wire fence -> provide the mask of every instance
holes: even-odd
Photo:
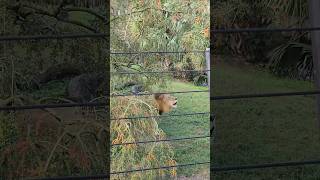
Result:
[[[73,107],[104,107],[109,104],[106,102],[88,102],[84,103],[68,103],[46,104],[24,105],[18,105],[0,106],[0,111],[18,111],[36,109],[66,108]],[[103,175],[84,176],[72,177],[65,177],[41,178],[39,179],[91,179],[108,178],[110,174],[113,175],[124,174],[135,172],[142,172],[146,171],[163,169],[167,169],[192,166],[205,164],[209,164],[209,162],[195,162],[197,163],[180,164],[173,166],[150,167],[146,168],[128,170],[119,172],[112,172],[109,174]],[[98,38],[105,37],[105,34],[72,34],[68,35],[46,36],[31,36],[17,37],[13,36],[0,38],[0,41],[9,41],[32,40],[55,39],[82,38]],[[112,144],[110,144],[111,147],[120,146],[133,145],[141,145],[151,143],[158,143],[180,141],[202,139],[206,138],[210,138],[210,135],[200,136],[184,137],[165,139],[131,142]],[[111,118],[110,121],[121,120],[130,120],[143,119],[147,120],[153,118],[183,117],[189,116],[204,115],[209,115],[209,112],[196,112],[194,113],[190,113],[178,114],[155,116],[133,117]],[[160,74],[183,73],[197,72],[202,73],[209,72],[209,70],[177,70],[175,71],[154,71],[130,72],[106,72],[111,74],[128,75],[134,74],[138,75],[145,74]],[[148,96],[156,94],[176,94],[199,93],[208,93],[208,90],[204,90],[202,91],[186,91],[164,92],[149,93],[135,94],[112,94],[104,100],[108,101],[109,97],[113,97],[142,96]],[[137,52],[124,53],[118,52],[109,54],[120,55],[126,54],[131,56],[135,54],[164,54],[166,53],[171,54],[194,53],[200,53],[204,54],[205,51],[194,51],[184,52],[180,51],[172,52],[143,52],[135,53]]]
[[[33,40],[54,39],[60,39],[81,38],[103,38],[108,36],[108,34],[104,33],[79,34],[78,33],[74,34],[52,35],[47,35],[17,36],[11,36],[9,35],[0,37],[0,41],[18,41]],[[316,31],[320,30],[320,27],[309,27],[305,28],[257,28],[235,29],[215,29],[210,32],[215,33],[223,34],[227,33],[261,33],[266,32],[270,33],[277,32],[295,32]],[[135,52],[110,52],[110,54],[159,54],[163,53],[167,54],[174,53],[184,53],[189,52],[198,53],[202,53],[205,51],[201,51],[198,50],[194,51],[171,51],[173,52],[167,51],[157,51]]]
[[[194,163],[182,164],[170,166],[165,166],[150,168],[138,169],[134,169],[127,171],[111,172],[110,174],[113,175],[120,175],[130,173],[140,172],[144,172],[154,170],[173,169],[171,168],[187,167],[196,166],[210,164],[210,162],[196,162]],[[71,176],[57,177],[41,178],[41,180],[54,180],[71,179],[79,180],[88,179],[104,179],[109,178],[109,174],[104,174],[100,174],[102,175],[81,176]],[[39,180],[39,178],[36,178],[32,180]]]
[[[107,34],[103,33],[89,33],[91,34],[85,33],[80,34],[78,33],[68,33],[70,34],[52,35],[32,35],[26,36],[28,35],[22,36],[4,36],[0,37],[0,41],[28,41],[41,40],[60,39],[70,39],[89,38],[103,38],[107,37]]]
[[[155,143],[162,142],[177,141],[186,140],[201,139],[211,137],[207,135],[205,136],[198,136],[188,137],[176,138],[166,139],[154,140],[144,141],[132,142],[120,143],[112,144],[112,146],[116,146],[129,145],[135,145],[140,144]]]
[[[165,51],[159,51],[137,52],[112,52],[110,55],[117,57],[130,56],[130,61],[135,58],[134,62],[143,64],[149,55],[163,56],[164,57],[170,56],[172,59],[181,60],[181,55],[189,53],[205,55],[206,51],[199,51],[172,51],[171,52]],[[166,70],[156,71],[152,70],[148,71],[139,71],[129,72],[120,70],[110,72],[111,75],[130,75],[159,74],[166,74],[187,73],[207,73],[211,71],[203,67],[203,69],[195,70]],[[201,135],[203,136],[198,136],[184,137],[164,139],[133,142],[129,142],[112,144],[112,146],[139,145],[142,145],[150,143],[158,143],[180,141],[193,140],[210,138],[210,135]],[[116,175],[137,172],[143,172],[152,170],[169,169],[181,167],[186,167],[198,165],[209,164],[209,162],[198,162],[194,163],[180,164],[173,166],[151,167],[147,167],[139,169],[128,170],[119,172],[111,172],[112,175]],[[194,113],[175,114],[156,116],[151,116],[129,117],[115,118],[110,120],[133,120],[142,119],[149,120],[155,118],[183,117],[190,116],[206,115],[210,115],[210,112],[192,112]],[[144,96],[148,96],[156,94],[178,94],[201,93],[209,93],[209,90],[194,90],[190,91],[181,91],[159,92],[148,93],[132,94],[111,94],[110,97]],[[162,61],[166,61],[163,58]]]
[[[304,32],[309,31],[309,32],[313,31],[317,31],[320,30],[320,27],[306,27],[304,28],[248,28],[240,29],[242,28],[236,29],[216,29],[211,31],[214,33],[220,34],[233,33],[267,33],[284,32]]]
[[[243,170],[278,167],[307,165],[316,164],[320,164],[320,160],[314,160],[310,161],[303,161],[287,162],[263,164],[250,165],[217,167],[211,166],[210,170],[213,172],[221,172]],[[67,35],[50,35],[28,36],[6,36],[0,37],[0,41],[21,41],[32,40],[53,39],[86,38],[103,38],[107,36],[107,34],[69,34]],[[233,99],[252,98],[267,97],[290,96],[312,95],[316,95],[320,94],[320,90],[315,91],[294,92],[276,93],[249,94],[241,95],[211,96],[209,100],[215,101]],[[89,107],[104,106],[109,105],[106,103],[94,103],[76,103],[54,104],[26,105],[28,106],[4,106],[0,107],[0,111],[11,111],[31,109],[58,108],[89,106]],[[320,30],[319,26],[309,28],[282,28],[278,29],[262,28],[238,29],[225,29],[211,30],[212,33],[249,33],[272,32],[282,32],[305,31],[316,31]],[[112,175],[132,173],[133,172],[140,172],[154,170],[175,168],[207,164],[212,164],[212,162],[195,162],[197,163],[182,164],[173,166],[151,167],[153,168],[136,169],[118,172],[111,172]],[[204,136],[186,137],[158,140],[112,144],[112,146],[116,146],[134,144],[156,143],[172,141],[189,140],[204,138],[209,138],[212,136]],[[193,70],[186,70],[182,71],[153,71],[131,72],[108,72],[112,74],[155,74],[183,72],[211,72],[208,70],[201,70],[197,71]],[[92,176],[83,176],[43,178],[41,179],[99,179],[109,177],[109,175],[94,175]],[[152,51],[148,52],[110,52],[110,54],[123,55],[146,54],[183,53],[187,52],[167,52],[161,51],[159,52]],[[145,116],[143,117],[127,117],[112,119],[110,120],[119,120],[128,119],[126,120],[157,118],[161,116]],[[198,112],[194,113],[190,113],[177,115],[167,115],[164,117],[179,116],[184,116],[208,114],[212,114],[214,112]],[[160,94],[193,93],[207,93],[210,91],[181,91],[177,92],[160,92]],[[137,96],[130,94],[119,94],[115,95],[110,95],[111,97],[126,96]],[[147,95],[152,95],[155,93],[147,93],[143,94],[138,94],[138,96]],[[205,51],[190,51],[194,53],[202,53]]]
[[[15,111],[19,110],[38,109],[56,108],[77,107],[94,107],[105,106],[108,104],[104,102],[89,102],[87,103],[70,103],[48,104],[29,105],[9,106],[0,106],[0,111]],[[250,94],[235,95],[217,96],[213,96],[209,99],[212,101],[230,100],[235,99],[261,98],[266,97],[270,97],[293,96],[300,96],[315,95],[320,94],[320,93],[319,89],[318,91],[306,91],[294,92],[272,93]],[[114,97],[135,96],[148,96],[156,94],[175,94],[198,93],[202,93],[209,92],[208,90],[204,90],[202,91],[188,91],[166,92],[151,93],[135,94],[124,94],[110,95],[110,97]],[[145,117],[134,117],[128,118],[130,117],[117,118],[120,119],[131,119],[148,118],[152,118],[157,116],[147,116]],[[204,112],[197,112],[199,113],[184,114],[187,115],[194,115],[201,114]],[[169,115],[172,116],[185,116],[183,115]],[[166,116],[162,116],[160,117],[164,117]],[[115,119],[110,119],[113,120]]]
[[[273,162],[275,163],[263,163],[243,165],[237,165],[221,166],[214,164],[211,160],[210,165],[210,172],[224,172],[226,173],[230,171],[237,171],[252,170],[270,168],[287,167],[298,166],[315,165],[319,165],[320,161],[316,158],[315,160],[301,161]],[[255,28],[233,29],[219,29],[211,30],[212,34],[220,34],[241,33],[271,33],[294,32],[308,32],[319,31],[320,27],[307,27],[305,28]],[[293,96],[320,95],[320,89],[316,89],[315,91],[291,92],[274,92],[270,93],[248,94],[229,95],[225,96],[211,96],[210,99],[211,101],[230,100],[238,99],[255,98],[270,97]],[[211,155],[213,154],[211,150]]]

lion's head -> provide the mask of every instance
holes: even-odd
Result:
[[[172,109],[177,107],[177,98],[168,94],[155,94],[154,97],[156,101],[157,106],[160,116],[163,113],[170,112]]]

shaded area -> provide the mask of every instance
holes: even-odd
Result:
[[[319,131],[317,127],[315,108],[315,96],[298,96],[296,97],[276,97],[251,99],[219,101],[215,102],[216,114],[216,120],[215,143],[213,144],[215,164],[220,166],[227,165],[239,165],[265,163],[291,161],[308,160],[317,159],[319,156]],[[261,71],[249,66],[237,66],[224,63],[218,61],[214,72],[216,85],[214,87],[215,92],[219,95],[249,93],[278,92],[285,92],[310,90],[314,90],[313,85],[311,82],[277,78],[266,72]],[[243,171],[223,173],[214,173],[214,179],[312,179],[319,177],[319,166],[304,166],[299,167],[273,168],[268,169]]]

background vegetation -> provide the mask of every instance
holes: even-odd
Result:
[[[274,75],[306,80],[313,80],[311,45],[310,34],[307,32],[292,32],[288,33],[247,33],[224,35],[216,35],[216,48],[221,52],[232,54],[243,62],[247,62],[267,67]],[[216,28],[245,28],[254,27],[258,28],[309,27],[308,14],[308,2],[303,0],[293,1],[282,0],[278,1],[272,0],[262,1],[240,0],[218,1],[214,7],[215,14],[213,22]]]
[[[115,54],[111,56],[111,65],[113,71],[124,71],[133,72],[150,71],[195,70],[201,70],[205,68],[204,50],[209,46],[209,1],[184,1],[176,0],[172,1],[154,0],[119,1],[115,0],[111,2],[111,15],[114,20],[111,24],[111,50],[117,52],[172,51],[186,51],[186,53],[157,53],[149,54],[145,53],[129,54]],[[126,93],[130,92],[130,88],[123,88],[127,84],[133,82],[144,86],[143,91],[150,92],[166,92],[173,91],[194,90],[200,88],[195,86],[176,81],[192,82],[196,84],[201,84],[205,83],[204,74],[200,73],[176,73],[174,74],[163,74],[113,75],[111,82],[111,88],[113,93]],[[207,134],[208,126],[207,117],[201,117],[193,118],[195,117],[175,118],[157,118],[156,121],[145,119],[140,120],[141,127],[146,127],[148,122],[162,129],[167,138],[187,137]],[[201,160],[208,161],[209,157],[209,141],[208,139],[197,141],[175,142],[169,143],[174,156],[164,156],[167,151],[164,147],[161,150],[162,159],[172,158],[178,164],[190,163]],[[207,94],[203,95],[198,95],[179,96],[179,110],[171,113],[182,113],[202,111],[208,110],[208,103]],[[174,177],[190,176],[206,170],[205,174],[208,179],[208,166],[206,167],[194,167],[183,169],[178,169]],[[126,164],[125,169],[131,169],[132,163],[134,167],[157,167],[157,165],[165,165],[160,160],[158,164],[151,163],[151,161],[147,165],[141,158]],[[145,97],[141,98],[133,97],[131,100],[133,104],[138,104],[142,101],[148,103],[153,109],[152,97]],[[191,97],[199,97],[204,104],[197,109],[192,107],[189,101]],[[142,159],[149,152],[153,153],[146,145],[142,145],[137,147],[144,150],[140,151]],[[126,112],[128,107],[114,103],[113,108],[119,108],[122,112]],[[143,130],[151,139],[154,132],[150,127],[149,130]],[[136,116],[145,111],[141,107],[132,115]],[[141,135],[133,137],[136,141],[142,138],[148,138]],[[138,178],[146,178],[146,173],[140,173]],[[198,50],[203,51],[198,53],[192,53],[188,51]],[[162,143],[156,143],[155,147],[160,148]],[[186,123],[185,127],[178,127],[178,124],[183,124]],[[190,133],[191,131],[197,129],[196,133]],[[124,157],[133,156],[127,153]],[[119,98],[114,98],[117,103]],[[125,135],[126,139],[131,135]],[[158,176],[152,176],[153,180]],[[200,145],[196,147],[195,144]],[[128,178],[134,178],[130,176]]]
[[[0,175],[9,179],[16,177],[102,174],[107,167],[108,160],[105,155],[109,143],[106,137],[107,130],[105,126],[108,119],[101,108],[89,109],[69,108],[64,109],[6,112],[0,113]],[[124,71],[133,72],[167,70],[200,70],[205,68],[205,54],[190,52],[194,50],[204,51],[209,45],[209,0],[134,0],[130,1],[114,0],[111,3],[111,51],[137,52],[142,51],[185,51],[185,53],[122,54],[112,55],[110,61],[111,71]],[[216,102],[217,127],[214,146],[216,165],[245,164],[280,161],[313,159],[319,155],[318,134],[314,121],[315,117],[313,97],[283,97],[246,101]],[[215,95],[303,90],[313,90],[313,70],[310,34],[301,32],[251,34],[250,33],[221,35],[215,35],[215,51],[214,87]],[[48,103],[73,102],[65,96],[65,89],[71,78],[79,74],[105,71],[105,58],[104,40],[90,39],[80,40],[49,40],[3,43],[0,48],[0,105],[18,105]],[[65,34],[73,32],[84,33],[105,32],[106,25],[104,2],[100,0],[92,1],[31,1],[20,0],[19,2],[0,1],[1,25],[1,35],[48,35]],[[310,27],[306,0],[216,0],[213,8],[214,28],[239,28]],[[112,171],[172,165],[209,160],[209,141],[204,139],[174,143],[157,143],[144,146],[113,146],[112,151]],[[184,118],[166,117],[145,119],[113,121],[111,125],[111,140],[113,144],[137,141],[204,135],[209,131],[208,116],[193,116]],[[168,91],[206,90],[206,74],[190,72],[184,73],[142,75],[113,75],[111,81],[112,94],[129,93],[131,89],[126,85],[134,83],[142,85],[145,92]],[[265,171],[238,172],[227,174],[214,174],[215,179],[313,179],[318,177],[318,167],[272,169]],[[129,116],[140,116],[157,115],[150,97],[123,97],[111,99],[111,114],[114,119]],[[114,179],[152,179],[157,178],[208,179],[209,166],[196,166],[192,167],[142,173],[133,173],[127,176],[113,176]],[[209,111],[208,93],[178,94],[178,108],[170,114]],[[72,74],[65,77],[44,78],[44,74],[55,72],[62,67]],[[97,99],[104,98],[102,93]]]
[[[101,108],[90,109],[72,108],[43,109],[6,112],[2,112],[0,116],[0,177],[6,179],[15,179],[25,177],[36,177],[51,176],[101,174],[105,171],[108,161],[105,154],[108,144],[106,138],[107,129],[105,125],[108,119]],[[67,96],[65,92],[68,82],[76,75],[93,72],[100,72],[105,70],[105,57],[104,40],[92,39],[39,40],[8,42],[2,42],[0,49],[1,54],[0,67],[0,106],[42,104],[68,102],[73,102]],[[105,31],[105,6],[103,1],[94,1],[83,3],[75,1],[23,1],[1,1],[1,35],[23,36],[34,35],[53,35],[73,33],[92,33]]]

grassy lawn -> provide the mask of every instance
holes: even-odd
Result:
[[[315,100],[314,96],[298,96],[294,97],[284,97],[262,98],[239,100],[215,101],[216,117],[217,115],[216,123],[215,142],[213,146],[215,163],[217,166],[226,165],[244,165],[248,164],[293,161],[319,159],[320,152],[319,132],[315,116]],[[281,79],[273,76],[266,72],[261,71],[248,67],[237,67],[222,63],[218,63],[214,71],[215,86],[214,84],[215,95],[222,95],[252,93],[275,92],[287,92],[309,90],[313,90],[313,84],[308,82],[286,79]],[[260,170],[250,170],[238,172],[218,173],[213,174],[215,179],[246,179],[318,179],[320,176],[320,168],[316,166],[307,166],[303,167],[297,167],[275,168]]]
[[[185,137],[200,136],[204,136],[209,134],[209,115],[194,115],[192,116],[185,116],[165,118],[160,119],[159,127],[163,129],[166,133],[169,138]],[[204,139],[187,140],[181,141],[177,141],[171,142],[175,150],[176,159],[178,164],[182,164],[198,162],[206,162],[210,160],[210,150],[209,137]],[[178,99],[178,108],[174,110],[171,114],[180,114],[202,112],[209,112],[209,93],[199,93],[175,94]],[[208,87],[198,87],[191,84],[192,83],[173,82],[166,91],[180,91],[203,90],[208,90]],[[178,175],[184,175],[189,176],[195,174],[208,172],[210,166],[204,165],[196,166],[185,167],[178,169]]]
[[[319,159],[320,152],[319,133],[315,113],[315,96],[293,96],[291,97],[278,97],[219,101],[215,102],[216,123],[215,142],[213,146],[215,163],[217,166],[230,165],[243,165],[250,164]],[[214,89],[215,95],[222,95],[256,93],[306,91],[314,89],[313,84],[308,82],[276,77],[264,71],[248,66],[237,66],[219,62],[214,70]],[[316,166],[272,168],[257,170],[237,171],[225,173],[213,173],[214,179],[220,180],[277,179],[317,179],[320,175],[320,168]],[[209,133],[209,120],[208,115],[162,118],[159,125],[167,134],[169,138],[205,135]],[[194,162],[209,161],[209,139],[200,140],[189,140],[178,142],[171,142],[175,149],[177,162],[181,164]],[[172,114],[199,112],[209,112],[208,93],[193,93],[191,94],[175,94],[178,98],[178,108]],[[173,82],[168,91],[206,90],[206,87],[198,87],[191,84],[179,82]],[[180,175],[187,176],[208,171],[208,166],[203,165],[191,167],[179,168]]]

